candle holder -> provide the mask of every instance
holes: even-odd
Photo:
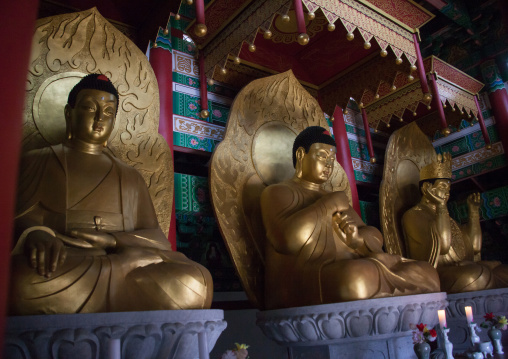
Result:
[[[446,357],[446,359],[453,359],[453,345],[450,341],[448,337],[448,333],[451,332],[449,328],[444,327],[439,330],[440,334],[438,337],[439,341],[438,340],[438,345],[441,350],[440,351],[445,353]]]
[[[480,338],[477,334],[477,331],[479,331],[478,327],[477,329],[477,324],[472,322],[470,322],[468,323],[470,334],[470,339],[473,345],[480,343]]]

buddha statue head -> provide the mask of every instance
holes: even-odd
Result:
[[[293,164],[295,168],[295,176],[301,180],[320,185],[328,180],[332,172],[336,154],[335,142],[327,130],[319,126],[310,126],[303,130],[296,138],[293,145]]]
[[[447,203],[450,194],[451,176],[451,155],[447,153],[442,154],[444,155],[438,154],[436,160],[423,168],[420,173],[420,190],[424,199],[429,201],[434,204]]]
[[[107,76],[99,74],[89,74],[76,84],[69,94],[68,98],[68,102],[65,107],[66,133],[68,141],[71,145],[82,144],[86,144],[96,146],[102,145],[106,146],[107,141],[113,130],[119,101],[118,92]]]

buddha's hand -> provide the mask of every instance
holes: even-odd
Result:
[[[359,234],[358,227],[355,222],[353,218],[346,213],[337,212],[332,216],[334,230],[342,241],[347,244],[350,248],[355,249],[359,247],[363,242],[361,237]]]
[[[29,233],[25,242],[25,249],[29,258],[31,267],[36,269],[39,275],[47,277],[51,277],[52,273],[56,271],[58,267],[62,265],[65,261],[66,255],[66,249],[62,241],[48,232],[38,230]]]
[[[445,206],[448,201],[450,195],[449,192],[443,195],[444,194],[439,194],[438,190],[434,188],[431,188],[427,193],[430,198],[429,199],[433,202],[439,206]]]
[[[470,194],[467,199],[467,204],[469,213],[478,213],[479,208],[481,204],[481,198],[480,193],[477,192],[477,193]]]
[[[92,247],[104,249],[116,247],[116,240],[114,236],[108,233],[100,231],[94,229],[90,229],[86,228],[87,229],[74,229],[70,231],[70,235],[75,238],[82,240],[91,245]]]

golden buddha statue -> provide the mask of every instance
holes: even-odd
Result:
[[[406,212],[402,218],[402,224],[408,258],[427,261],[437,269],[441,280],[441,290],[450,293],[466,292],[504,287],[508,286],[508,267],[496,261],[479,261],[482,244],[482,236],[479,215],[479,209],[481,202],[479,193],[470,194],[467,199],[467,204],[469,219],[467,224],[460,226],[449,216],[447,205],[450,193],[451,179],[451,157],[448,152],[443,155],[439,154],[433,162],[423,167],[420,171],[420,189],[422,196],[420,202]]]
[[[365,224],[349,204],[347,197],[343,191],[327,192],[320,186],[328,180],[332,172],[336,154],[335,142],[324,128],[317,126],[305,128],[296,138],[293,147],[294,177],[286,181],[268,186],[263,192],[261,198],[261,211],[268,241],[266,246],[265,291],[266,304],[268,308],[310,305],[403,295],[435,292],[439,291],[439,281],[436,271],[426,262],[407,260],[399,256],[383,253],[383,238],[379,230]]]
[[[10,303],[10,313],[16,315],[179,309],[201,309],[210,307],[213,290],[210,273],[202,266],[171,250],[170,244],[159,226],[148,190],[142,177],[137,171],[103,150],[106,142],[113,131],[119,98],[117,90],[105,75],[90,74],[84,77],[70,92],[65,110],[67,140],[63,144],[30,151],[23,157],[21,164],[15,227],[18,240],[12,254],[12,269]]]
[[[324,132],[328,125],[322,110],[314,97],[307,92],[291,72],[291,71],[252,81],[237,94],[230,111],[224,139],[216,148],[211,161],[210,180],[212,203],[221,232],[244,289],[253,305],[261,309],[276,309],[352,300],[434,292],[439,291],[439,281],[436,270],[427,263],[409,260],[382,252],[383,237],[377,228],[366,226],[351,206],[351,193],[346,173],[335,158],[336,149],[334,140]]]

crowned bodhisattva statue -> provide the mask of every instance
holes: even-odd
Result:
[[[170,244],[160,228],[145,182],[137,170],[123,163],[103,150],[113,128],[119,102],[117,90],[105,75],[91,74],[83,78],[70,92],[65,110],[67,140],[62,144],[28,152],[21,161],[15,230],[17,242],[12,254],[12,269],[10,303],[10,314],[21,315],[56,313],[78,313],[178,309],[202,309],[210,307],[213,290],[212,279],[207,269],[172,250]]]
[[[403,295],[438,292],[440,287],[436,270],[428,262],[409,260],[397,255],[388,254],[383,251],[383,238],[379,230],[371,226],[367,226],[349,204],[346,194],[342,191],[328,192],[320,186],[327,181],[332,172],[336,154],[335,141],[323,127],[312,126],[305,129],[296,137],[293,147],[293,161],[295,173],[292,179],[266,187],[261,196],[261,211],[267,239],[265,258],[265,303],[268,309],[310,305]]]
[[[482,237],[479,214],[479,209],[481,202],[479,193],[474,193],[468,196],[467,201],[469,220],[467,224],[460,226],[450,217],[447,206],[450,193],[451,179],[451,157],[449,153],[437,156],[435,161],[422,168],[420,172],[420,188],[422,195],[420,202],[405,213],[402,218],[402,225],[409,258],[426,261],[437,268],[441,283],[441,290],[450,293],[466,292],[504,287],[508,287],[508,267],[496,261],[479,261],[482,244]]]

